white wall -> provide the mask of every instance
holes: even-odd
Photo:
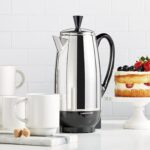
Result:
[[[116,48],[116,57],[115,68],[120,65],[129,64],[133,64],[137,57],[144,55],[150,55],[150,0],[0,0],[0,65],[16,65],[25,72],[27,80],[23,88],[17,91],[17,94],[23,95],[27,92],[42,92],[53,93],[54,65],[56,50],[52,39],[52,35],[58,35],[60,30],[74,26],[72,16],[76,14],[84,15],[82,27],[93,29],[96,33],[107,32],[113,37]],[[103,102],[102,113],[103,111],[103,118],[124,118],[128,117],[132,109],[129,104],[123,104],[107,102]],[[101,55],[102,75],[103,78],[107,67],[108,47],[107,43],[103,40],[101,48]],[[113,96],[114,88],[113,77],[105,96]],[[147,108],[147,114],[150,114],[149,108]]]

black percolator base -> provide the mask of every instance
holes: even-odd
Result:
[[[95,128],[98,123],[99,123],[100,119],[100,111],[60,111],[60,130],[61,132],[70,133],[90,133],[95,131]]]
[[[61,127],[61,132],[68,133],[91,133],[95,131],[95,128],[93,127],[87,127],[79,128],[65,127]]]

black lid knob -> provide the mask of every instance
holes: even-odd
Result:
[[[79,32],[79,28],[80,29],[83,16],[73,16],[74,21],[75,25],[75,31]]]

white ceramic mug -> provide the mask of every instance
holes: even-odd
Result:
[[[21,128],[25,127],[25,122],[24,124],[21,120],[20,122],[16,117],[16,114],[22,117],[25,117],[25,104],[23,103],[18,106],[20,107],[14,108],[16,107],[16,103],[17,103],[23,100],[24,99],[23,97],[13,96],[5,96],[1,97],[2,99],[2,129],[8,130],[12,131],[15,128]]]
[[[28,94],[26,99],[25,97],[22,101],[20,101],[15,105],[19,105],[23,102],[27,103],[26,104],[26,111],[25,118],[21,118],[17,112],[16,116],[18,119],[19,120],[25,123],[26,125],[30,130],[32,135],[50,135],[55,134],[59,127],[59,118],[60,102],[60,98],[58,94],[48,95],[40,94],[36,94],[36,93],[34,94]]]
[[[0,66],[0,95],[3,96],[13,95],[15,94],[15,90],[18,88],[20,88],[23,84],[25,80],[25,77],[22,71],[18,70],[17,70],[15,66]],[[21,80],[19,84],[17,86],[16,83],[16,73],[17,73],[21,76]]]
[[[22,71],[18,70],[17,70],[15,66],[0,66],[0,96],[6,96],[15,95],[15,90],[19,88],[24,84],[25,78],[25,77]],[[1,114],[2,109],[1,106],[2,108],[1,104],[2,102],[0,98],[0,125],[1,127],[2,119],[2,112]],[[19,83],[17,85],[16,82],[16,76],[17,72],[21,77],[21,79]]]

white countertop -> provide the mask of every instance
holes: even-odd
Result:
[[[98,130],[96,130],[96,132],[88,134],[79,134],[79,143],[73,144],[73,143],[65,145],[52,147],[28,146],[16,145],[12,145],[0,144],[0,150],[30,150],[28,149],[37,150],[150,150],[150,130],[132,130],[122,129],[122,127],[123,121],[103,121],[102,124],[102,129]]]

